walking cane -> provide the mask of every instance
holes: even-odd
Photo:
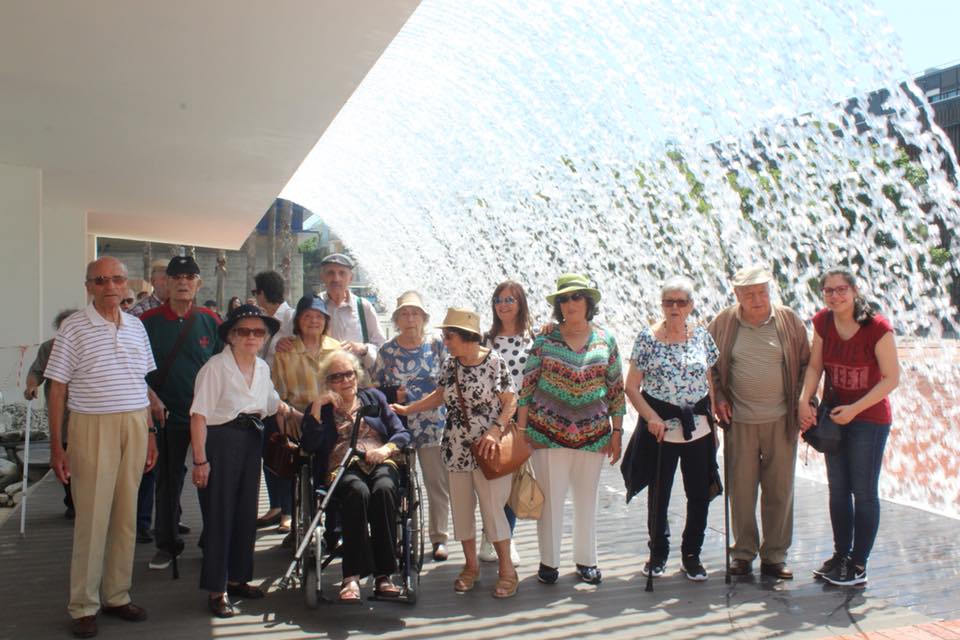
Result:
[[[724,487],[723,491],[724,507],[724,527],[725,547],[724,551],[725,565],[725,584],[731,584],[730,563],[730,557],[729,494],[729,460],[728,431],[730,424],[721,421],[719,424],[723,432],[724,468]]]
[[[178,506],[179,502],[174,487],[174,473],[172,456],[170,454],[170,447],[168,431],[168,427],[165,423],[160,429],[163,435],[161,440],[162,454],[165,461],[165,471],[167,475],[167,488],[169,497],[167,506],[169,510],[171,534],[170,545],[172,576],[173,580],[179,579],[177,534],[179,521]],[[158,476],[158,485],[160,480]]]
[[[25,537],[25,527],[28,492],[28,471],[30,459],[30,435],[32,416],[33,399],[27,401],[26,413],[25,436],[25,443],[23,467],[22,492],[20,520],[20,533],[21,537]]]
[[[651,487],[649,498],[652,502],[654,510],[653,519],[653,525],[650,533],[651,537],[651,545],[648,563],[649,568],[645,590],[647,592],[653,592],[653,547],[657,536],[658,526],[660,487],[662,441],[658,441],[657,448],[654,483]]]

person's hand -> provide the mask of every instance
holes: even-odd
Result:
[[[614,465],[620,458],[622,450],[622,431],[618,430],[619,431],[612,431],[611,436],[608,443],[599,451],[610,459],[610,464]]]
[[[478,452],[480,456],[489,459],[495,456],[500,443],[499,436],[499,429],[496,425],[492,425],[478,441]]]
[[[62,484],[69,484],[70,478],[69,462],[62,444],[58,442],[57,443],[51,442],[50,447],[50,468],[54,470],[55,474]]]
[[[36,385],[32,385],[28,383],[24,391],[24,396],[25,400],[29,401],[37,397],[38,393],[38,388]]]
[[[814,426],[816,422],[816,412],[814,407],[808,403],[801,402],[798,408],[798,419],[800,431],[805,432]]]
[[[165,421],[167,410],[164,404],[154,393],[149,394],[151,416],[156,424],[161,427],[165,427]]]
[[[156,465],[158,458],[158,450],[156,440],[156,433],[148,433],[147,453],[144,470],[144,473],[148,472]]]
[[[555,327],[555,323],[551,322],[546,322],[539,328],[538,335],[545,335],[549,334],[553,331]]]
[[[294,338],[289,336],[278,339],[275,347],[275,351],[279,353],[287,352],[292,350],[294,343]]]
[[[397,415],[402,416],[406,416],[410,413],[408,405],[393,403],[389,406]]]
[[[210,471],[210,464],[208,460],[207,464],[193,467],[192,477],[194,485],[199,489],[205,488],[208,483]]]
[[[841,405],[833,408],[830,412],[831,419],[838,425],[845,425],[852,421],[856,416],[858,412],[854,408],[852,405]]]
[[[401,385],[397,389],[396,394],[397,402],[405,404],[407,401],[407,391],[405,387]]]
[[[344,349],[348,351],[359,358],[362,358],[368,354],[368,346],[359,342],[351,341],[347,341],[342,344]]]
[[[731,406],[728,402],[722,401],[717,403],[716,408],[716,415],[719,421],[728,425],[732,422],[732,410]]]
[[[655,438],[659,442],[663,441],[666,430],[666,425],[658,416],[647,421],[647,429]]]
[[[301,425],[303,414],[291,408],[290,412],[281,419],[277,419],[281,433],[289,437],[299,440],[301,436]]]
[[[380,464],[390,456],[392,448],[387,445],[382,446],[365,452],[365,461],[374,465]]]
[[[332,404],[335,409],[339,409],[343,403],[342,397],[334,391],[327,391],[319,396],[316,402],[314,402],[314,414],[317,419],[319,419],[321,405]]]

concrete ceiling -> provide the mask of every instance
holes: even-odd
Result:
[[[62,207],[88,213],[88,231],[99,235],[228,248],[239,246],[416,7],[420,0],[281,0],[277,2],[222,0],[83,0],[0,0],[0,163],[42,169],[44,207]]]

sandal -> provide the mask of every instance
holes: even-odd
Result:
[[[501,575],[498,579],[493,594],[494,598],[502,599],[514,597],[517,593],[519,586],[519,579],[518,575],[515,571],[512,576],[502,577]]]
[[[400,594],[400,589],[393,583],[388,575],[383,575],[376,578],[374,592],[375,596],[382,598],[397,598]]]
[[[359,604],[361,600],[359,581],[356,577],[352,577],[343,580],[338,598],[339,603],[354,604]]]
[[[470,571],[465,566],[454,581],[454,590],[458,593],[464,593],[470,591],[474,588],[475,584],[479,577],[479,570]]]

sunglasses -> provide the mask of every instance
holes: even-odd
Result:
[[[508,296],[502,297],[498,296],[493,299],[494,305],[508,304],[514,304],[518,300],[512,296]]]
[[[568,295],[566,294],[556,296],[555,301],[560,304],[564,304],[570,301],[578,301],[582,300],[586,298],[586,294],[580,292],[576,292]]]
[[[88,283],[92,283],[97,286],[103,286],[110,282],[116,285],[121,285],[127,282],[128,278],[127,276],[119,275],[113,276],[98,276],[86,279]]]
[[[232,329],[232,333],[244,338],[252,336],[259,338],[263,337],[267,334],[267,330],[263,328],[255,328],[237,327]]]
[[[251,295],[255,296],[261,291],[258,289],[251,289],[250,294],[251,292]]]
[[[347,371],[330,374],[325,377],[328,384],[336,384],[352,380],[356,376],[356,372],[352,369]]]
[[[121,300],[121,303],[127,304],[131,304],[131,305],[135,302],[135,298],[125,298]]]
[[[823,287],[821,291],[824,297],[828,297],[835,294],[841,296],[845,295],[850,289],[849,285],[843,285],[835,287]]]
[[[662,306],[666,308],[675,307],[679,308],[683,308],[687,306],[691,301],[687,299],[662,299]]]
[[[198,278],[198,274],[190,273],[183,273],[167,277],[169,277],[174,280],[185,280],[192,281]]]

